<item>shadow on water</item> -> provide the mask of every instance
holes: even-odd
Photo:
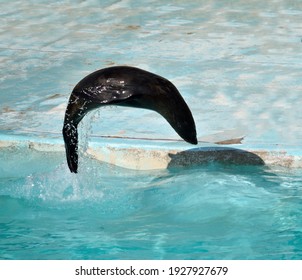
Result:
[[[171,177],[177,177],[185,175],[196,178],[194,179],[199,181],[201,174],[216,174],[217,180],[222,176],[234,176],[240,180],[244,179],[249,182],[254,186],[259,187],[268,188],[273,192],[273,188],[281,186],[278,174],[271,167],[267,166],[263,160],[257,155],[251,152],[239,149],[227,147],[201,147],[179,152],[176,154],[169,154],[171,160],[167,167],[168,173],[162,176],[158,176],[154,181],[154,182]],[[203,180],[207,180],[205,176]]]
[[[225,147],[202,147],[200,148],[196,148],[180,152],[176,154],[169,154],[171,160],[168,165],[168,169],[178,167],[195,166],[207,164],[212,163],[226,164],[239,165],[244,165],[261,166],[265,165],[264,161],[257,155],[251,152],[243,150],[233,148]]]

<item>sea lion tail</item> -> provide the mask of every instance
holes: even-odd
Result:
[[[64,123],[63,130],[63,135],[65,144],[66,156],[68,165],[71,172],[76,173],[77,173],[78,165],[78,137],[77,126],[71,123]]]

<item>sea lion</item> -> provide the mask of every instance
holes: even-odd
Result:
[[[65,144],[66,154],[68,165],[71,172],[77,173],[78,163],[78,136],[77,127],[79,123],[88,112],[99,107],[107,105],[114,105],[148,109],[155,111],[162,115],[182,138],[186,141],[192,144],[197,144],[195,123],[191,111],[175,86],[165,78],[138,68],[126,66],[115,66],[96,71],[83,78],[74,88],[70,96],[68,104],[66,109],[63,130],[62,129]]]

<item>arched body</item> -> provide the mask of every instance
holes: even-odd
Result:
[[[79,123],[88,112],[99,107],[109,105],[113,105],[133,107],[153,110],[161,114],[184,140],[192,144],[197,144],[196,131],[194,120],[189,108],[177,89],[171,82],[164,78],[157,75],[138,68],[126,66],[117,66],[99,70],[90,74],[80,81],[75,87],[72,92],[66,109],[63,130],[66,151],[67,161],[71,172],[77,173],[78,161],[78,138],[77,127]]]

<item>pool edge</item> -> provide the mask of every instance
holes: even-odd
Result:
[[[196,165],[212,162],[218,162],[226,164],[244,164],[259,165],[264,164],[270,166],[280,166],[288,168],[302,168],[302,156],[297,148],[289,147],[286,149],[282,146],[278,147],[268,146],[266,148],[242,144],[238,145],[217,145],[210,143],[202,143],[195,147],[180,142],[164,143],[155,143],[151,141],[146,141],[142,143],[138,141],[126,140],[121,140],[115,141],[111,139],[97,142],[90,142],[86,152],[91,157],[97,160],[129,169],[142,170],[165,169],[171,167],[178,167]],[[0,149],[9,149],[20,148],[42,152],[59,152],[64,153],[64,145],[62,139],[38,139],[21,136],[7,136],[0,139]]]

